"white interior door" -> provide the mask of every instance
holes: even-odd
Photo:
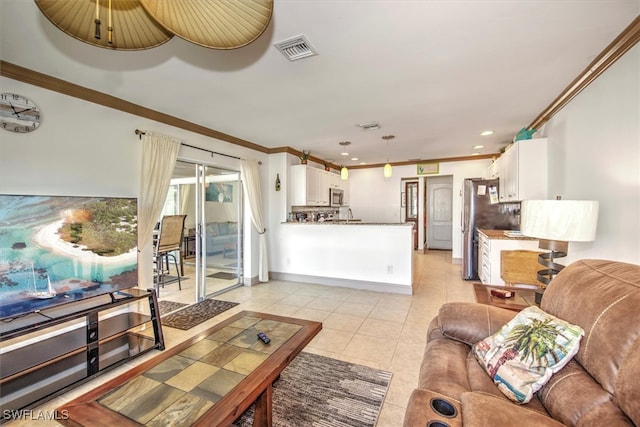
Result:
[[[452,176],[427,177],[427,247],[430,249],[435,249],[452,250],[452,208],[453,180]]]

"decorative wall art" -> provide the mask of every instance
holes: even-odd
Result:
[[[233,184],[214,183],[210,183],[206,189],[205,196],[205,201],[225,203],[231,203],[233,200]]]
[[[419,175],[434,174],[438,174],[439,172],[439,163],[435,162],[436,163],[425,163],[417,164],[417,174]]]

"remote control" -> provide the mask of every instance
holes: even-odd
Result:
[[[271,343],[269,342],[271,341],[270,339],[267,335],[261,332],[260,331],[257,335],[260,340],[265,344]]]

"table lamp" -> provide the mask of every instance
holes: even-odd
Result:
[[[599,202],[584,200],[558,200],[526,200],[521,202],[521,233],[525,236],[539,239],[539,248],[550,251],[539,255],[538,262],[546,268],[537,272],[537,280],[545,286],[549,284],[555,275],[565,267],[553,260],[566,256],[569,242],[586,242],[595,240],[597,224]]]

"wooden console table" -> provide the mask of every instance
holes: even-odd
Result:
[[[254,426],[271,426],[272,406],[272,384],[284,369],[323,327],[321,323],[266,314],[243,311],[183,343],[160,354],[58,409],[68,415],[68,419],[58,420],[66,425],[97,427],[155,425],[188,426],[228,426],[256,402]],[[272,340],[268,345],[258,339],[257,332],[264,332]]]

